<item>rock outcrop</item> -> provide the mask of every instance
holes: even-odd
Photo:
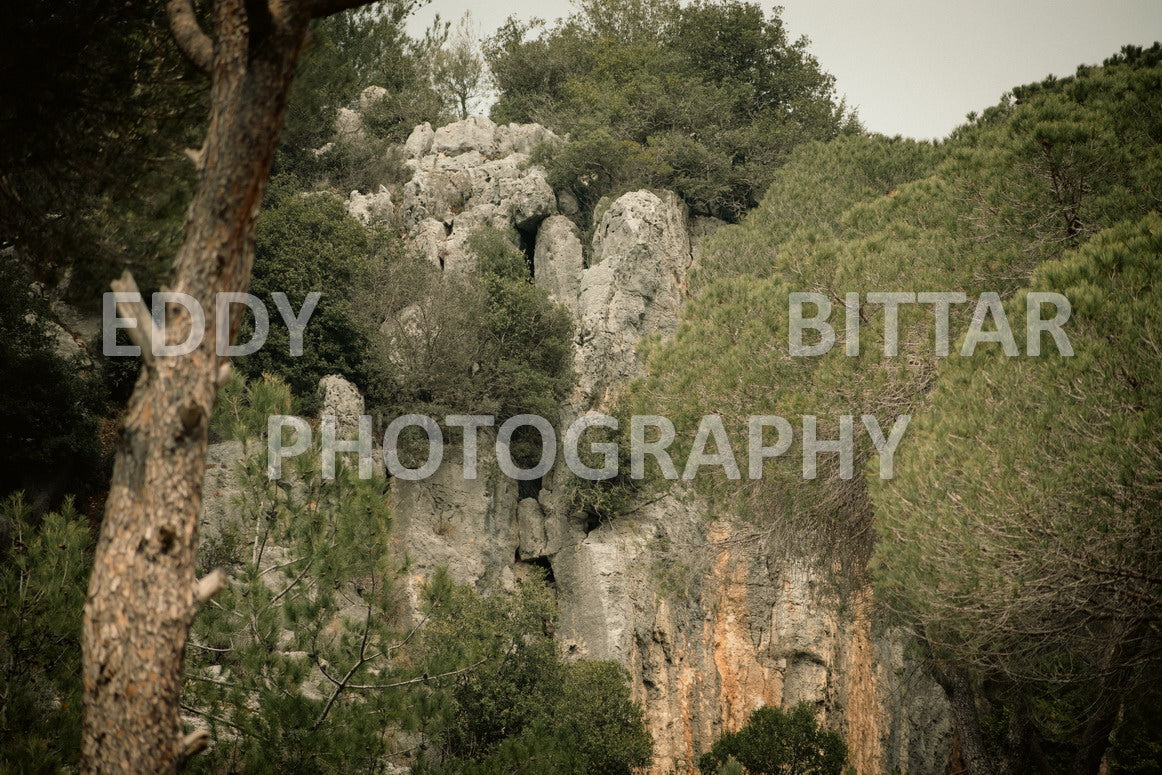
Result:
[[[591,265],[581,274],[578,307],[578,346],[575,359],[581,403],[587,408],[610,404],[618,388],[642,372],[635,346],[645,335],[671,333],[677,326],[686,277],[693,259],[685,205],[669,191],[661,197],[644,190],[622,195],[606,210],[594,235]]]
[[[340,375],[327,375],[320,380],[318,391],[320,409],[319,414],[320,418],[331,416],[335,418],[337,438],[352,437],[358,433],[360,420],[365,408],[364,399],[357,387]]]
[[[844,733],[857,773],[944,773],[950,738],[947,705],[936,683],[908,656],[906,638],[876,620],[867,588],[835,584],[832,569],[805,558],[784,560],[766,548],[761,535],[727,515],[711,517],[701,500],[677,489],[600,525],[570,504],[568,473],[559,467],[541,482],[535,497],[499,472],[482,433],[479,477],[465,479],[458,451],[448,448],[441,469],[429,480],[392,482],[393,537],[410,559],[407,589],[414,603],[426,578],[442,566],[460,583],[512,585],[534,564],[550,570],[561,614],[555,630],[563,652],[572,658],[615,659],[627,668],[656,745],[651,773],[687,772],[721,732],[739,727],[754,707],[811,702],[827,725]],[[473,270],[465,239],[481,225],[510,230],[530,252],[535,282],[572,313],[575,321],[577,389],[561,412],[566,419],[610,408],[620,389],[644,369],[636,350],[643,336],[671,334],[678,324],[689,271],[698,258],[699,242],[722,222],[691,216],[675,194],[638,191],[619,196],[606,210],[594,230],[587,264],[580,234],[568,217],[576,203],[551,189],[544,170],[528,162],[529,151],[554,135],[535,125],[498,126],[477,116],[445,127],[418,126],[403,147],[413,177],[400,190],[377,199],[353,195],[348,205],[361,216],[389,207],[416,251],[448,273]]]
[[[581,291],[581,278],[584,265],[584,251],[576,225],[564,215],[553,215],[546,219],[537,232],[534,256],[534,280],[537,286],[544,288],[554,300],[566,307],[575,318],[579,318],[579,306]]]

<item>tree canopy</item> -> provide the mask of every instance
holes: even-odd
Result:
[[[539,122],[570,138],[564,147],[542,152],[555,186],[570,190],[589,213],[603,195],[616,195],[635,187],[669,188],[679,193],[697,212],[735,220],[756,202],[794,146],[811,139],[828,139],[857,128],[854,116],[834,95],[834,81],[808,51],[806,39],[791,40],[777,11],[766,14],[759,5],[728,0],[682,4],[668,0],[594,0],[580,3],[572,15],[553,26],[511,19],[484,45],[499,96],[491,115],[499,122]]]

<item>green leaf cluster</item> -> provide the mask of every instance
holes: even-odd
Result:
[[[510,19],[485,45],[485,53],[500,96],[491,113],[496,121],[539,122],[570,138],[563,147],[543,150],[537,158],[547,164],[553,186],[571,191],[582,205],[586,219],[601,197],[644,186],[676,190],[699,213],[735,220],[755,204],[776,170],[794,146],[812,139],[827,139],[857,128],[854,117],[834,95],[834,82],[808,51],[806,38],[791,41],[777,11],[768,14],[757,4],[726,0],[679,4],[670,0],[596,0],[580,4],[574,14],[552,27]]]
[[[494,414],[497,424],[517,414],[535,414],[555,422],[561,400],[573,386],[571,343],[573,328],[568,312],[532,282],[527,258],[512,242],[509,235],[494,229],[483,229],[469,237],[467,245],[477,258],[477,272],[463,276],[445,272],[421,259],[399,260],[382,265],[359,296],[366,331],[375,348],[376,374],[371,392],[375,406],[386,420],[406,413],[421,413],[440,419],[449,414]],[[522,465],[539,459],[540,440],[530,428],[522,428],[514,438],[513,456]]]
[[[790,552],[818,551],[855,569],[862,584],[869,563],[881,605],[918,637],[928,658],[969,676],[983,708],[1007,730],[989,736],[998,756],[1016,767],[1095,768],[1122,709],[1138,708],[1158,664],[1159,530],[1158,344],[1159,197],[1162,180],[1162,47],[1128,48],[1101,67],[1021,88],[935,146],[869,136],[800,147],[778,173],[762,204],[738,226],[724,228],[706,242],[691,301],[674,338],[647,346],[649,373],[627,396],[628,411],[669,415],[679,426],[677,457],[703,413],[724,414],[734,450],[745,449],[747,415],[875,414],[883,427],[901,413],[914,417],[895,460],[895,479],[881,480],[868,440],[856,434],[856,464],[867,476],[842,481],[832,467],[814,481],[801,480],[799,443],[768,465],[762,481],[731,482],[712,470],[695,483],[721,506],[769,525]],[[998,344],[982,345],[970,358],[957,355],[975,303],[952,307],[950,357],[937,355],[931,305],[909,305],[899,311],[899,355],[885,356],[882,304],[862,307],[858,357],[845,355],[844,299],[847,292],[930,291],[999,292],[1022,353],[1028,292],[1063,293],[1073,306],[1066,328],[1076,355],[1064,358],[1046,336],[1041,356],[1003,357]],[[828,354],[808,359],[789,356],[787,306],[791,291],[818,291],[831,299],[838,342]]]
[[[429,595],[440,604],[425,635],[430,652],[461,653],[460,661],[488,659],[451,686],[449,711],[433,752],[419,760],[415,773],[458,773],[484,775],[519,772],[535,775],[604,773],[626,775],[649,763],[653,748],[640,705],[631,699],[626,671],[616,663],[596,661],[564,662],[551,633],[557,612],[550,589],[533,573],[508,594],[498,590],[484,597],[467,588],[451,586],[438,578]]]
[[[755,710],[741,729],[722,735],[699,761],[699,769],[707,775],[726,772],[733,766],[750,775],[841,775],[847,756],[847,746],[839,735],[819,727],[812,709],[808,703],[800,703],[788,711],[772,706],[765,706]]]
[[[77,767],[80,744],[81,714],[81,674],[80,625],[91,558],[92,541],[88,526],[67,499],[60,511],[36,517],[18,492],[0,503],[0,773],[56,773]]]

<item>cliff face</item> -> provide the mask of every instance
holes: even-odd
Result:
[[[424,580],[441,565],[462,584],[515,583],[532,563],[548,569],[558,596],[560,618],[555,631],[563,651],[572,658],[613,659],[627,667],[656,744],[652,773],[685,772],[724,730],[737,729],[756,706],[811,701],[828,726],[844,733],[857,773],[944,773],[950,738],[947,707],[940,689],[908,653],[904,636],[875,621],[868,589],[838,590],[831,569],[805,560],[781,561],[750,528],[729,517],[711,518],[704,504],[679,488],[596,527],[570,508],[566,492],[567,469],[560,465],[541,482],[538,496],[520,499],[516,483],[499,474],[486,443],[480,444],[480,477],[465,481],[456,449],[448,449],[438,474],[420,482],[393,482],[394,538],[410,558],[409,590],[415,596]],[[576,389],[563,408],[563,424],[586,412],[608,408],[626,382],[642,372],[635,348],[644,335],[671,333],[677,325],[688,273],[697,258],[699,240],[721,224],[710,219],[691,219],[677,196],[639,191],[622,196],[605,210],[594,234],[587,264],[578,230],[563,216],[543,170],[527,163],[532,145],[552,135],[537,125],[497,127],[486,119],[475,118],[435,130],[418,126],[406,146],[414,178],[399,191],[349,198],[349,209],[362,218],[373,212],[398,220],[416,249],[448,273],[470,270],[464,239],[480,224],[515,229],[532,255],[535,281],[573,313],[577,329],[575,348]]]
[[[635,696],[643,702],[656,747],[654,774],[686,769],[724,730],[737,728],[758,705],[809,702],[847,738],[857,772],[943,773],[948,756],[949,722],[941,690],[907,655],[904,638],[874,621],[868,589],[840,592],[830,580],[832,570],[803,561],[775,562],[761,539],[728,518],[710,520],[700,501],[676,491],[592,530],[567,504],[563,466],[546,478],[536,498],[517,499],[515,485],[486,464],[481,480],[465,482],[453,457],[433,480],[395,484],[396,536],[410,551],[418,578],[444,563],[464,582],[517,578],[526,562],[550,568],[561,610],[556,632],[563,651],[574,658],[616,659],[631,672]],[[622,196],[607,208],[595,230],[587,267],[579,234],[558,209],[541,170],[527,165],[528,144],[549,136],[537,126],[497,127],[479,117],[433,131],[420,127],[409,141],[416,178],[404,188],[403,216],[421,250],[442,258],[445,272],[462,269],[464,231],[484,222],[517,229],[534,245],[534,280],[573,313],[577,328],[574,363],[579,384],[562,412],[566,423],[583,412],[608,408],[627,381],[642,372],[635,348],[643,336],[673,332],[700,239],[720,225],[709,219],[691,219],[677,196],[639,191]]]

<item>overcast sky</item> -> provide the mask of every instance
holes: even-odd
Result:
[[[783,18],[793,38],[805,34],[822,66],[836,77],[838,93],[859,109],[860,118],[869,130],[921,138],[942,137],[963,121],[966,114],[993,105],[1008,88],[1054,75],[1071,75],[1078,64],[1097,64],[1127,43],[1147,45],[1162,38],[1162,0],[871,0],[785,0]],[[435,13],[455,21],[469,8],[481,34],[488,35],[509,15],[553,19],[570,13],[569,0],[503,0],[486,4],[469,0],[434,0],[409,22],[413,34],[427,27]],[[769,10],[776,4],[765,0],[760,4]]]

